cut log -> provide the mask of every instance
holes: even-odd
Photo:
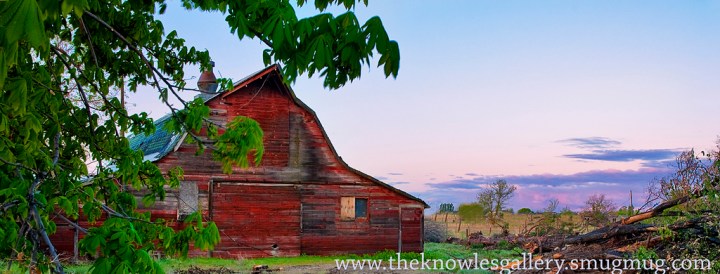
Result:
[[[628,217],[622,220],[620,224],[627,225],[632,224],[660,215],[665,210],[681,204],[683,204],[691,200],[693,198],[689,195],[666,201],[655,207],[649,210],[639,214]]]

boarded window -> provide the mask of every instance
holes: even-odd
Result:
[[[186,182],[184,181],[180,183],[180,188],[178,198],[178,218],[180,221],[192,213],[198,210],[198,188],[196,182]]]
[[[347,220],[354,219],[355,217],[355,198],[353,197],[341,197],[341,219]]]
[[[341,197],[341,219],[346,220],[352,220],[358,218],[367,218],[367,199],[365,198],[345,197]]]

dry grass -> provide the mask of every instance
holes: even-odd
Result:
[[[481,232],[485,235],[492,235],[501,233],[501,228],[488,222],[478,222],[476,223],[462,222],[457,214],[453,213],[439,213],[426,216],[426,219],[435,221],[446,225],[447,229],[451,236],[461,238],[465,238],[468,232],[470,234],[477,232]],[[532,228],[535,223],[542,218],[542,214],[516,214],[504,213],[503,220],[509,224],[509,232],[512,234],[520,234],[528,229]],[[581,225],[582,221],[581,217],[576,214],[568,216],[561,216],[561,221],[570,222],[574,224]],[[590,228],[584,228],[580,232],[586,231]]]

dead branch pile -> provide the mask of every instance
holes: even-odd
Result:
[[[660,259],[670,260],[680,258],[682,252],[686,251],[690,247],[681,241],[703,241],[704,248],[710,250],[720,250],[720,239],[718,235],[720,219],[718,212],[701,212],[697,214],[690,214],[674,223],[661,226],[642,222],[660,216],[665,216],[664,211],[702,197],[701,195],[681,197],[664,202],[651,209],[589,232],[584,234],[576,235],[572,234],[562,235],[554,234],[542,236],[532,236],[522,235],[499,237],[487,237],[479,233],[470,234],[464,244],[471,245],[482,245],[490,249],[502,240],[521,247],[526,251],[535,255],[532,260],[555,258],[569,261],[573,259],[618,259],[633,258],[633,254],[641,248],[656,250]],[[516,273],[536,273],[528,270]],[[716,257],[707,259],[718,260],[717,255],[709,254]],[[564,271],[559,273],[580,273]]]

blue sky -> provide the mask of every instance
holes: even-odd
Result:
[[[549,198],[559,198],[563,207],[580,208],[586,196],[604,192],[620,205],[626,205],[630,189],[639,196],[651,179],[669,173],[667,166],[676,154],[685,149],[708,150],[713,148],[720,129],[720,91],[720,1],[422,1],[395,0],[391,1],[371,1],[368,7],[358,7],[356,12],[361,19],[379,14],[392,38],[399,42],[402,57],[399,78],[385,80],[380,69],[368,68],[362,78],[337,91],[324,90],[320,79],[300,78],[293,87],[299,97],[317,112],[339,154],[352,166],[422,198],[434,207],[443,202],[471,202],[486,183],[503,177],[519,187],[513,207],[542,208]],[[209,50],[217,65],[215,74],[238,79],[263,67],[261,53],[263,45],[257,40],[239,40],[230,33],[222,14],[185,11],[173,3],[162,17],[166,30],[174,29],[192,45]],[[168,112],[153,99],[157,96],[148,91],[133,95],[129,100],[131,111],[148,111],[153,118]],[[310,15],[312,11],[303,7],[298,15]],[[196,70],[189,70],[186,75],[197,75]]]

